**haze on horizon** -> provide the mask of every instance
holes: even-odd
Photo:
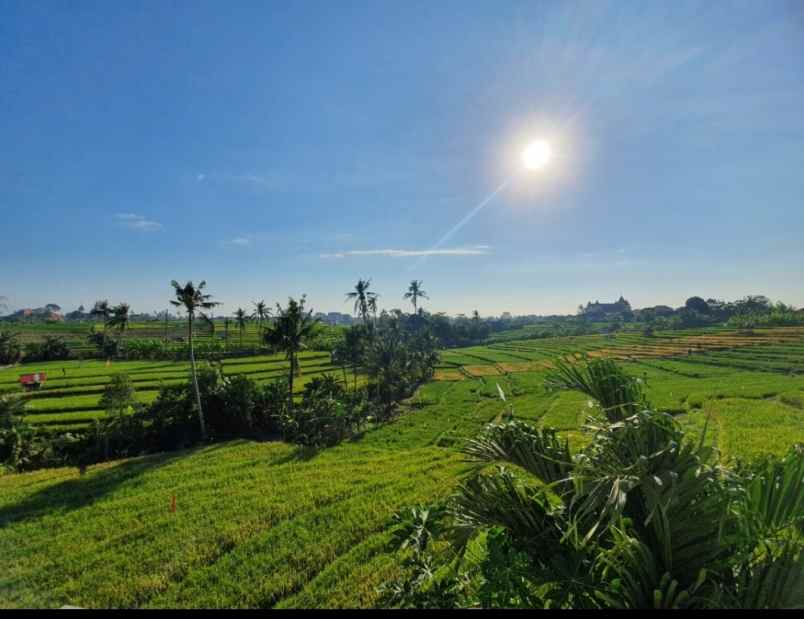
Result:
[[[0,205],[2,209],[0,287],[10,309],[56,303],[69,310],[102,298],[129,302],[135,311],[165,310],[172,280],[205,279],[223,314],[262,298],[272,303],[305,293],[316,310],[350,312],[344,296],[358,278],[371,277],[383,308],[405,307],[402,295],[410,279],[424,279],[430,311],[488,315],[573,313],[580,302],[626,297],[634,306],[681,305],[689,295],[730,299],[757,293],[801,307],[804,303],[804,7],[801,2],[475,2],[453,2],[192,3],[5,2],[0,10],[0,136]],[[552,151],[547,166],[522,175],[522,151],[535,140],[546,140]]]

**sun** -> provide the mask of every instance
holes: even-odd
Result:
[[[522,161],[524,166],[529,170],[539,170],[546,166],[550,161],[552,157],[552,150],[550,144],[543,140],[537,140],[529,144],[522,152]]]

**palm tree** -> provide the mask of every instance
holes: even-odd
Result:
[[[121,304],[108,309],[108,314],[105,323],[105,327],[114,328],[118,329],[118,346],[125,330],[130,326],[130,305],[126,303],[119,303]]]
[[[264,300],[257,302],[253,302],[255,309],[251,316],[252,319],[257,319],[258,325],[259,340],[262,341],[263,335],[263,321],[269,317],[271,312]]]
[[[420,280],[412,280],[407,291],[403,296],[403,298],[411,300],[414,310],[414,315],[418,310],[418,303],[419,299],[428,299],[427,293],[421,288],[423,282]]]
[[[109,305],[108,300],[99,300],[95,302],[95,303],[91,311],[90,310],[90,315],[96,318],[101,318],[105,323],[111,315],[111,309]]]
[[[355,314],[361,317],[365,325],[368,326],[368,317],[370,309],[369,304],[372,299],[375,299],[374,304],[376,303],[377,294],[369,291],[371,279],[364,280],[360,279],[355,286],[355,290],[346,294],[346,300],[354,300],[354,310]]]
[[[509,605],[558,608],[611,607],[639,608],[710,607],[754,608],[797,607],[803,602],[804,576],[799,533],[804,514],[804,448],[798,444],[786,455],[728,469],[712,461],[713,450],[705,446],[703,436],[692,442],[672,415],[651,409],[639,382],[609,360],[593,360],[577,366],[559,362],[548,377],[547,389],[574,389],[595,400],[587,427],[592,442],[575,455],[555,429],[538,427],[521,420],[496,421],[463,450],[479,467],[464,481],[439,522],[425,522],[422,510],[403,520],[400,532],[417,556],[414,593],[453,591],[485,567],[469,567],[469,573],[457,574],[434,563],[431,540],[442,530],[453,543],[442,557],[453,565],[482,533],[493,537],[497,571],[512,557],[510,573],[497,576],[497,583],[520,582],[496,599]],[[391,591],[404,604],[411,604],[410,594],[396,586]],[[463,604],[456,596],[450,603]]]
[[[242,350],[243,344],[243,334],[246,328],[248,320],[248,317],[246,313],[242,308],[238,308],[235,314],[235,322],[239,329],[240,335],[240,347]]]
[[[480,318],[480,316],[478,310],[475,309],[472,314],[472,320],[475,322],[479,322]]]
[[[169,311],[165,310],[164,314],[163,333],[163,340],[165,344],[167,343],[168,339],[168,329]]]
[[[271,348],[284,352],[289,362],[288,389],[288,411],[292,413],[293,405],[293,387],[294,375],[299,372],[298,353],[306,348],[306,342],[314,333],[319,320],[312,317],[313,310],[305,311],[306,296],[302,295],[300,302],[290,297],[286,309],[277,304],[277,316],[264,335],[264,340]]]
[[[367,310],[371,313],[372,317],[372,326],[375,326],[377,321],[377,296],[375,295],[367,298]]]
[[[224,321],[224,334],[225,350],[228,351],[229,333],[229,327],[231,323],[231,319],[227,316]]]
[[[355,325],[345,330],[343,340],[340,341],[333,352],[333,356],[338,365],[342,366],[345,372],[346,366],[351,366],[353,374],[353,389],[357,390],[357,377],[358,371],[363,363],[366,352],[366,347],[367,333],[363,327],[359,325]],[[349,384],[344,379],[345,384]]]
[[[209,333],[210,339],[214,342],[216,327],[214,320],[214,316],[212,317],[205,314],[199,314],[203,322],[209,329]]]
[[[206,285],[206,281],[201,281],[196,288],[190,280],[183,287],[173,279],[170,284],[174,287],[175,299],[169,300],[172,305],[183,308],[187,312],[188,326],[188,339],[193,387],[198,411],[199,421],[202,438],[206,440],[206,430],[198,384],[193,342],[193,323],[197,312],[206,319],[208,317],[200,310],[210,310],[221,303],[211,301],[211,295],[202,292]]]

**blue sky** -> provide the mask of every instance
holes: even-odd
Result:
[[[99,298],[129,301],[137,312],[165,309],[172,279],[205,279],[226,313],[261,297],[271,302],[306,293],[317,311],[350,311],[343,295],[359,277],[371,277],[384,308],[400,307],[408,281],[422,278],[433,311],[491,314],[573,312],[579,303],[625,296],[635,305],[680,304],[690,295],[732,298],[756,293],[804,306],[804,4],[797,2],[456,1],[276,2],[40,2],[0,2],[0,248],[0,291],[14,308],[57,302],[68,310]],[[532,139],[549,139],[555,159],[538,172],[524,173],[518,153]],[[500,186],[501,190],[457,230],[456,225]]]

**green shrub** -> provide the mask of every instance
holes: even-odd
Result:
[[[364,392],[348,392],[333,376],[315,377],[306,385],[302,397],[302,402],[291,410],[284,410],[278,419],[279,427],[285,440],[308,446],[323,447],[334,445],[340,442],[357,431],[366,420],[367,410]]]
[[[58,337],[47,335],[42,342],[33,342],[27,343],[24,347],[24,358],[26,362],[31,361],[47,361],[68,359],[70,355],[70,351],[64,340]]]
[[[17,472],[41,468],[62,466],[68,462],[70,451],[80,440],[71,434],[65,434],[55,438],[48,437],[29,424],[25,423],[22,416],[25,410],[24,401],[15,396],[8,395],[4,396],[0,395],[0,470],[4,469]]]
[[[262,387],[244,375],[237,375],[233,377],[221,378],[212,389],[208,383],[206,389],[202,391],[202,401],[210,432],[213,436],[220,437],[259,435],[270,435],[277,432],[277,417],[284,408],[287,395],[287,387],[283,380]]]

